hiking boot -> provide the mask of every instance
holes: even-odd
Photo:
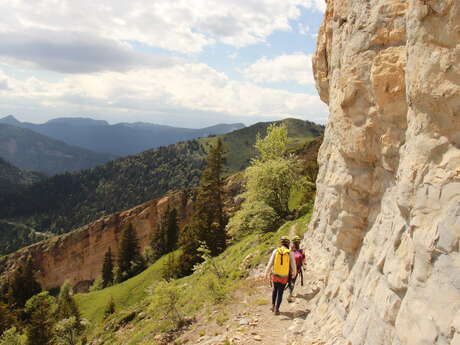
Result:
[[[280,315],[280,311],[279,310],[275,310],[275,315]]]

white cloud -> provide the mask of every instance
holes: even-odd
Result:
[[[163,48],[168,50],[189,53],[199,52],[207,45],[220,42],[239,47],[265,41],[269,35],[278,30],[292,30],[289,21],[299,18],[301,7],[322,11],[324,7],[324,0],[195,0],[151,0],[97,0],[52,0],[18,1],[0,0],[0,12],[2,16],[0,23],[0,32],[7,33],[22,32],[26,30],[73,31],[119,41],[138,41],[148,45]]]
[[[151,69],[130,70],[124,73],[116,72],[103,72],[87,75],[69,75],[60,82],[45,82],[32,77],[25,80],[8,78],[9,90],[0,91],[0,104],[5,112],[19,114],[6,104],[13,104],[23,112],[32,109],[34,114],[53,113],[53,109],[58,109],[61,114],[77,114],[82,115],[105,114],[104,118],[108,120],[117,114],[124,114],[135,118],[155,122],[155,117],[168,115],[181,116],[185,119],[193,114],[213,114],[230,122],[232,116],[240,118],[244,116],[253,118],[282,117],[293,116],[320,122],[325,122],[326,108],[317,96],[261,87],[251,83],[232,80],[225,75],[203,64],[183,64],[157,70]],[[222,121],[217,118],[215,122]],[[194,115],[196,119],[200,115]]]
[[[244,72],[249,79],[259,83],[284,82],[293,81],[305,85],[314,83],[314,79],[312,71],[312,64],[311,60],[312,56],[302,53],[296,53],[291,55],[283,55],[270,59],[265,57],[261,58],[244,70]]]
[[[0,59],[16,65],[25,65],[65,73],[89,73],[107,70],[123,71],[141,66],[145,66],[161,68],[178,62],[178,58],[151,54],[145,54],[135,51],[127,44],[108,39],[103,39],[84,34],[66,31],[35,30],[18,33],[0,33]]]

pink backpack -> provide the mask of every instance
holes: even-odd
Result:
[[[303,261],[305,257],[303,249],[299,249],[294,251],[294,256],[296,264],[297,269],[299,272],[302,267]]]

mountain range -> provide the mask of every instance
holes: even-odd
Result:
[[[231,124],[219,124],[214,126],[198,129],[181,128],[140,122],[132,123],[119,123],[111,125],[106,121],[87,118],[56,118],[42,124],[37,124],[19,121],[14,116],[10,115],[0,119],[0,123],[28,129],[57,140],[62,141],[69,145],[76,146],[100,153],[106,153],[118,156],[125,156],[151,149],[197,138],[223,134],[246,127],[242,123]]]
[[[258,133],[263,136],[271,123],[259,123],[218,137],[209,137],[175,144],[143,152],[139,154],[117,159],[95,168],[72,173],[59,174],[34,184],[14,195],[0,196],[0,218],[24,224],[40,233],[60,234],[89,223],[103,216],[129,208],[163,195],[169,191],[191,188],[197,185],[210,147],[220,137],[228,153],[225,173],[230,174],[241,170],[248,166],[255,153],[253,147]],[[292,148],[298,147],[321,135],[325,127],[310,122],[293,119],[282,120],[287,126]],[[0,244],[0,253],[5,250]]]
[[[18,168],[32,170],[49,175],[53,175],[67,171],[76,171],[94,167],[105,163],[118,157],[111,154],[93,152],[89,150],[67,144],[63,142],[38,133],[32,130],[22,128],[12,125],[0,123],[0,157],[7,161]]]

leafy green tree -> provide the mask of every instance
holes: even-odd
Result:
[[[26,320],[27,322],[26,331],[28,339],[28,345],[49,345],[53,336],[53,328],[56,321],[55,317],[57,306],[54,298],[46,291],[44,291],[34,296],[27,301],[25,306]]]
[[[114,275],[113,270],[114,269],[111,248],[109,247],[108,251],[105,253],[104,260],[102,268],[102,284],[103,288],[107,287],[113,284],[114,279]]]
[[[41,287],[35,278],[34,273],[34,265],[31,257],[29,257],[24,264],[20,266],[14,274],[10,283],[11,295],[12,301],[17,307],[22,308],[25,304],[27,300],[33,296],[41,291]]]
[[[3,332],[0,337],[0,345],[27,345],[28,341],[27,336],[23,334],[20,333],[16,328],[17,327],[13,327]]]
[[[236,238],[239,236],[255,231],[259,231],[266,232],[274,230],[279,220],[279,216],[275,213],[274,209],[262,201],[258,200],[244,203],[242,207],[230,220],[227,227],[228,234]]]
[[[292,189],[300,179],[298,173],[298,168],[294,159],[288,155],[288,138],[287,127],[284,125],[277,126],[272,124],[267,130],[267,135],[263,138],[258,135],[255,146],[257,153],[257,157],[251,161],[251,166],[245,171],[246,187],[246,191],[243,195],[245,200],[242,205],[241,209],[237,212],[229,223],[228,230],[233,236],[238,232],[248,232],[256,230],[267,231],[276,228],[277,222],[289,214],[289,201]]]
[[[119,277],[118,276],[119,281],[125,280],[141,272],[145,268],[145,264],[143,259],[140,253],[140,249],[136,233],[132,225],[130,223],[123,232],[121,240],[120,247],[118,263]]]
[[[249,201],[258,200],[265,202],[267,205],[273,208],[278,216],[283,217],[289,213],[289,200],[291,189],[295,185],[297,168],[295,160],[287,154],[288,150],[288,134],[286,125],[277,126],[273,125],[268,128],[266,137],[262,138],[258,136],[255,146],[258,154],[256,158],[252,160],[251,165],[247,170],[245,174],[247,181],[247,192],[245,196]]]

